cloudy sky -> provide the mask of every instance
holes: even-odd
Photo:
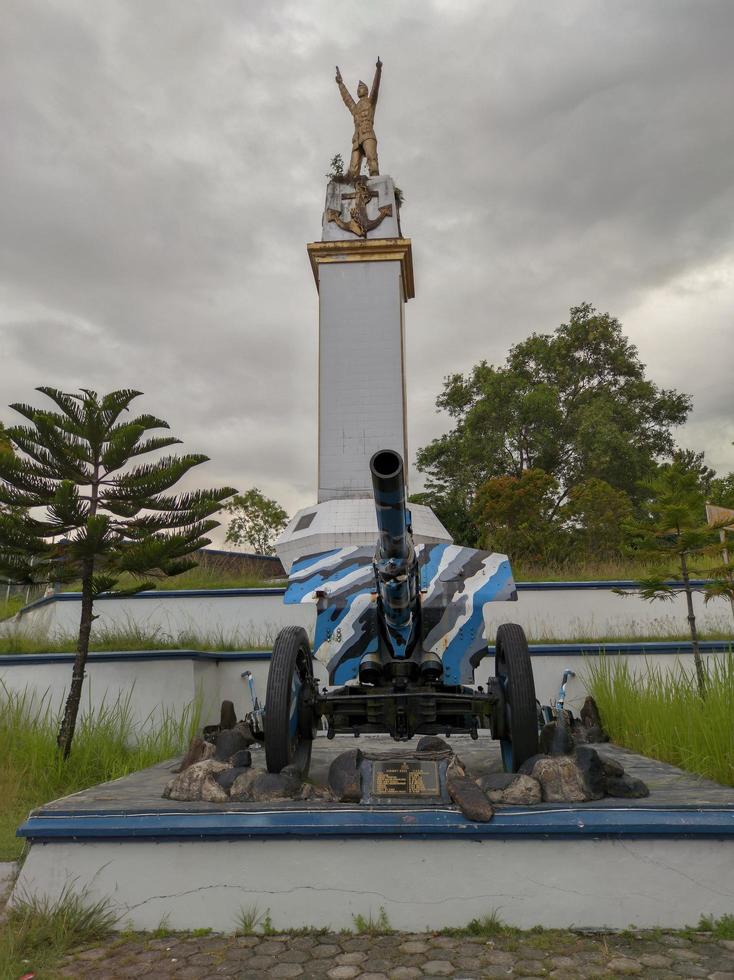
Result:
[[[734,5],[730,0],[554,0],[255,2],[248,0],[3,0],[0,42],[0,421],[12,422],[8,402],[38,400],[33,387],[137,387],[146,393],[140,406],[167,419],[188,448],[212,457],[195,475],[199,485],[257,486],[292,510],[315,501],[317,298],[304,245],[319,238],[326,169],[336,151],[348,157],[352,127],[333,80],[337,62],[352,90],[361,76],[370,82],[378,53],[385,66],[376,124],[381,166],[404,190],[403,232],[413,240],[417,296],[407,307],[409,434],[412,453],[445,428],[433,405],[445,374],[468,369],[482,357],[499,363],[511,345],[534,331],[552,331],[583,299],[619,317],[655,381],[693,394],[695,411],[678,436],[681,446],[705,449],[710,466],[734,470],[734,338],[734,128],[732,124]]]

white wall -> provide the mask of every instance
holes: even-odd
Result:
[[[526,929],[536,926],[590,928],[681,928],[696,921],[703,912],[718,917],[730,913],[734,903],[734,850],[730,840],[640,839],[563,840],[357,839],[311,838],[307,840],[269,840],[59,843],[33,846],[21,870],[15,892],[57,898],[72,879],[77,889],[88,888],[91,899],[110,898],[120,916],[119,928],[155,929],[164,918],[172,929],[212,928],[222,932],[234,932],[239,909],[254,906],[270,913],[275,929],[306,927],[354,929],[354,915],[376,916],[383,907],[393,928],[408,931],[464,926],[472,919],[496,913],[510,925]]]
[[[158,630],[176,640],[184,631],[200,636],[222,635],[230,639],[232,650],[271,645],[278,631],[285,625],[303,625],[313,636],[315,605],[284,605],[281,592],[258,594],[258,589],[244,595],[245,590],[218,590],[203,594],[152,592],[124,598],[98,600],[95,606],[96,619],[93,629],[126,629],[133,625],[140,629]],[[523,626],[531,642],[559,642],[593,638],[611,640],[620,637],[664,636],[685,634],[687,629],[685,598],[677,595],[671,602],[648,603],[636,596],[624,597],[615,594],[611,587],[574,588],[560,585],[556,589],[519,588],[519,601],[490,603],[485,606],[488,639],[492,641],[497,625],[503,622],[516,622]],[[80,600],[68,594],[62,598],[28,608],[17,623],[4,623],[5,630],[21,629],[69,635],[78,631]],[[695,596],[695,606],[699,630],[725,632],[734,636],[734,620],[728,600],[718,599],[705,606],[700,596]]]
[[[218,722],[221,700],[232,700],[240,718],[252,707],[242,672],[252,671],[258,697],[265,699],[269,660],[240,658],[228,654],[224,659],[191,653],[183,660],[163,652],[132,655],[94,654],[89,662],[82,702],[84,711],[132,693],[130,703],[135,722],[155,724],[162,711],[179,715],[197,698],[201,698],[204,724]],[[0,684],[14,692],[33,691],[37,698],[47,696],[56,709],[63,703],[71,675],[71,657],[61,658],[57,655],[19,657],[0,657]],[[539,654],[532,657],[537,697],[544,703],[554,702],[563,671],[568,667],[577,674],[567,685],[567,706],[578,713],[586,694],[584,679],[594,658],[582,656],[578,653],[561,652],[553,655]],[[649,663],[662,670],[673,670],[679,662],[691,667],[691,654],[655,653],[614,654],[615,659],[625,659],[633,671],[643,673]],[[476,682],[483,685],[494,672],[493,658],[486,658],[476,672]],[[320,686],[327,684],[323,666],[314,663]],[[707,652],[705,658],[717,655]]]

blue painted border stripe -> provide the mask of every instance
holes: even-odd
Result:
[[[469,821],[456,810],[442,809],[366,809],[235,812],[106,813],[102,812],[31,816],[17,831],[17,835],[32,841],[152,839],[157,841],[179,839],[257,839],[278,837],[321,838],[340,838],[386,836],[452,839],[569,838],[574,839],[643,837],[666,838],[734,838],[734,808],[645,808],[593,809],[565,808],[538,810],[521,808],[498,811],[491,823],[479,824]]]
[[[673,654],[687,655],[691,653],[692,645],[689,641],[605,643],[529,644],[531,657],[542,657],[638,655],[643,656]],[[252,651],[198,651],[181,649],[147,651],[98,651],[89,653],[88,662],[99,663],[193,660],[211,662],[244,661],[270,661],[271,655],[270,650]],[[3,666],[63,664],[73,663],[75,655],[71,653],[50,653],[22,654],[0,654],[0,671]],[[730,640],[700,641],[699,646],[703,653],[723,653],[734,652],[734,638]],[[490,658],[494,653],[494,648],[491,644],[488,648]]]
[[[264,587],[258,588],[205,589],[156,590],[145,591],[122,597],[102,594],[96,598],[95,602],[119,599],[130,600],[159,600],[189,598],[236,598],[266,596],[284,596],[286,587]],[[518,582],[515,587],[520,591],[549,591],[633,589],[639,584],[634,580],[591,580],[593,581],[537,582]],[[77,602],[81,600],[81,592],[64,592],[38,599],[24,607],[20,613],[56,602]],[[708,580],[690,580],[693,587],[702,587]],[[674,585],[682,585],[682,583],[670,583]]]

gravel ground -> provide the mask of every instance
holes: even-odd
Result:
[[[59,976],[108,980],[139,977],[172,977],[189,980],[224,977],[252,980],[256,978],[303,978],[307,980],[416,980],[426,977],[452,977],[456,980],[502,977],[600,978],[637,975],[652,978],[707,978],[711,980],[734,980],[734,941],[714,939],[710,934],[649,933],[589,934],[550,931],[509,934],[491,938],[402,933],[380,936],[360,936],[337,934],[228,937],[221,936],[191,937],[179,934],[161,938],[124,937],[99,947],[86,949],[66,958],[59,966]]]

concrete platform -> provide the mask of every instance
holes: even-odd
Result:
[[[645,780],[652,791],[647,799],[626,801],[609,799],[582,805],[544,804],[537,807],[502,807],[488,824],[472,824],[455,807],[360,807],[349,805],[291,803],[283,806],[244,804],[175,803],[159,796],[176,762],[169,762],[48,804],[33,812],[18,832],[32,844],[16,886],[22,890],[56,896],[71,878],[96,896],[109,895],[121,912],[121,924],[153,929],[165,915],[173,928],[231,929],[239,906],[269,909],[275,928],[315,927],[351,928],[353,914],[369,915],[384,907],[394,928],[413,930],[465,924],[468,920],[497,910],[505,921],[520,927],[678,927],[696,921],[701,914],[730,915],[734,906],[734,790],[613,746],[600,746],[600,751],[618,759],[628,772]],[[498,745],[487,738],[450,740],[471,773],[500,768]],[[333,756],[356,744],[353,738],[317,739],[311,775],[320,782]],[[373,737],[359,740],[371,749],[395,747],[391,740]]]

